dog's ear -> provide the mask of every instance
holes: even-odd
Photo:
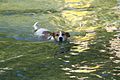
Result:
[[[55,32],[54,32],[50,34],[52,35],[51,36],[55,37]]]
[[[46,31],[45,31],[41,34],[50,34],[52,32]]]
[[[65,32],[65,35],[68,37],[70,37],[70,34],[67,32]]]

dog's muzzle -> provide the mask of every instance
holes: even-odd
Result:
[[[63,37],[59,37],[59,41],[62,42],[63,41]]]

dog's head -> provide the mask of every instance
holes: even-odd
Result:
[[[53,32],[52,35],[55,41],[61,42],[66,41],[67,41],[68,37],[70,37],[70,34],[68,32],[60,31],[58,32]]]

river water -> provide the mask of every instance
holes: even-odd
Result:
[[[11,12],[5,12],[0,14],[0,39],[5,40],[20,40],[35,41],[39,41],[33,34],[33,30],[32,25],[37,21],[39,21],[39,25],[52,31],[59,30],[64,30],[70,32],[72,36],[71,41],[74,44],[70,50],[69,54],[64,54],[64,57],[58,57],[59,61],[60,60],[64,62],[60,65],[61,68],[69,79],[65,79],[68,80],[70,79],[75,80],[119,80],[120,78],[120,71],[119,58],[118,58],[109,52],[111,52],[107,46],[110,46],[109,41],[110,40],[103,40],[107,37],[107,39],[111,39],[111,36],[107,36],[109,33],[105,31],[102,35],[101,33],[100,35],[101,31],[95,32],[96,26],[98,27],[102,21],[99,21],[102,19],[98,19],[98,17],[94,9],[91,10],[90,7],[94,0],[90,0],[86,1],[82,0],[65,0],[64,2],[64,6],[61,7],[59,11],[54,12],[46,11],[48,12],[37,13],[33,12],[17,14],[16,15],[15,11]],[[99,10],[103,9],[97,5],[97,9]],[[90,27],[87,29],[83,27]],[[117,1],[120,2],[119,0]]]

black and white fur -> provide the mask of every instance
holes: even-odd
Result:
[[[43,28],[41,28],[38,24],[38,22],[35,22],[33,26],[34,30],[34,35],[38,37],[40,39],[45,40],[50,40],[59,41],[57,42],[61,41],[59,42],[66,41],[69,36],[70,38],[70,34],[67,32],[62,31],[54,32],[50,32],[50,30]],[[44,38],[45,39],[43,39],[43,38]]]
[[[38,22],[35,22],[33,26],[34,30],[34,35],[38,37],[40,40],[40,38],[44,38],[44,40],[54,40],[54,39],[51,34],[51,33],[48,29],[42,28],[38,25]]]

